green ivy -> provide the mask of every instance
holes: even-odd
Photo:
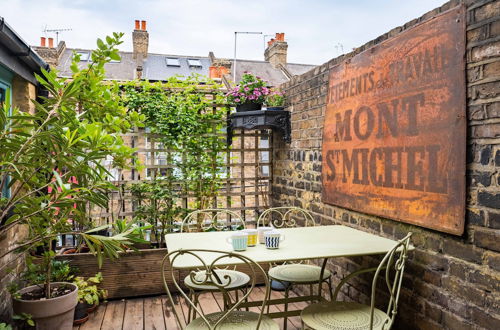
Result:
[[[145,125],[149,128],[151,133],[159,135],[158,139],[169,152],[168,161],[174,168],[168,168],[166,173],[156,174],[156,178],[151,183],[144,183],[134,188],[137,196],[141,198],[148,194],[153,197],[153,201],[140,209],[138,215],[149,220],[156,221],[162,217],[167,217],[168,223],[172,223],[173,219],[183,212],[175,208],[169,213],[158,214],[160,210],[174,207],[181,196],[193,196],[195,201],[187,208],[200,209],[209,207],[219,192],[221,178],[224,174],[224,152],[227,148],[224,132],[227,109],[221,85],[197,75],[185,78],[179,77],[170,78],[166,83],[132,82],[123,86],[123,101],[125,106],[145,116]],[[168,199],[170,203],[159,208],[154,201]],[[214,104],[220,105],[214,108]]]

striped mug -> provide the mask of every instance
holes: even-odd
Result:
[[[255,246],[257,243],[257,239],[258,233],[257,229],[245,229],[241,231],[244,232],[248,234],[248,241],[247,245],[250,247]]]
[[[239,231],[241,232],[235,232],[231,234],[231,236],[226,239],[227,243],[231,244],[233,248],[234,251],[243,251],[247,249],[248,239],[248,233],[244,232]]]
[[[279,247],[279,243],[285,240],[285,236],[282,234],[277,230],[269,230],[271,231],[267,231],[264,233],[266,248],[271,249],[278,249]]]

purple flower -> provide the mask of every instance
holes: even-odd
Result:
[[[263,94],[257,90],[255,92],[254,90],[254,95],[259,96],[260,96]]]
[[[247,92],[251,89],[249,87],[245,87],[244,90],[246,92]]]
[[[240,99],[239,98],[235,98],[234,101],[236,102],[240,102]]]

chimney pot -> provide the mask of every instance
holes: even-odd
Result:
[[[142,21],[141,22],[141,30],[147,31],[145,30],[147,30],[146,27],[146,23],[148,23],[144,20]]]
[[[277,67],[279,64],[286,65],[287,61],[287,51],[288,45],[284,38],[284,33],[275,33],[275,37],[268,42],[268,46],[264,53],[265,61],[270,62],[272,66]]]
[[[41,37],[41,41],[40,46],[42,47],[46,47],[46,37]]]
[[[140,21],[139,20],[135,20],[135,30],[139,30],[140,28]]]
[[[48,46],[49,48],[53,48],[54,46],[54,39],[52,38],[48,38]]]

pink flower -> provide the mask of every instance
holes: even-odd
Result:
[[[240,102],[240,99],[239,98],[235,98],[234,101],[236,102]]]
[[[244,90],[246,92],[247,92],[251,89],[249,87],[245,87]]]

